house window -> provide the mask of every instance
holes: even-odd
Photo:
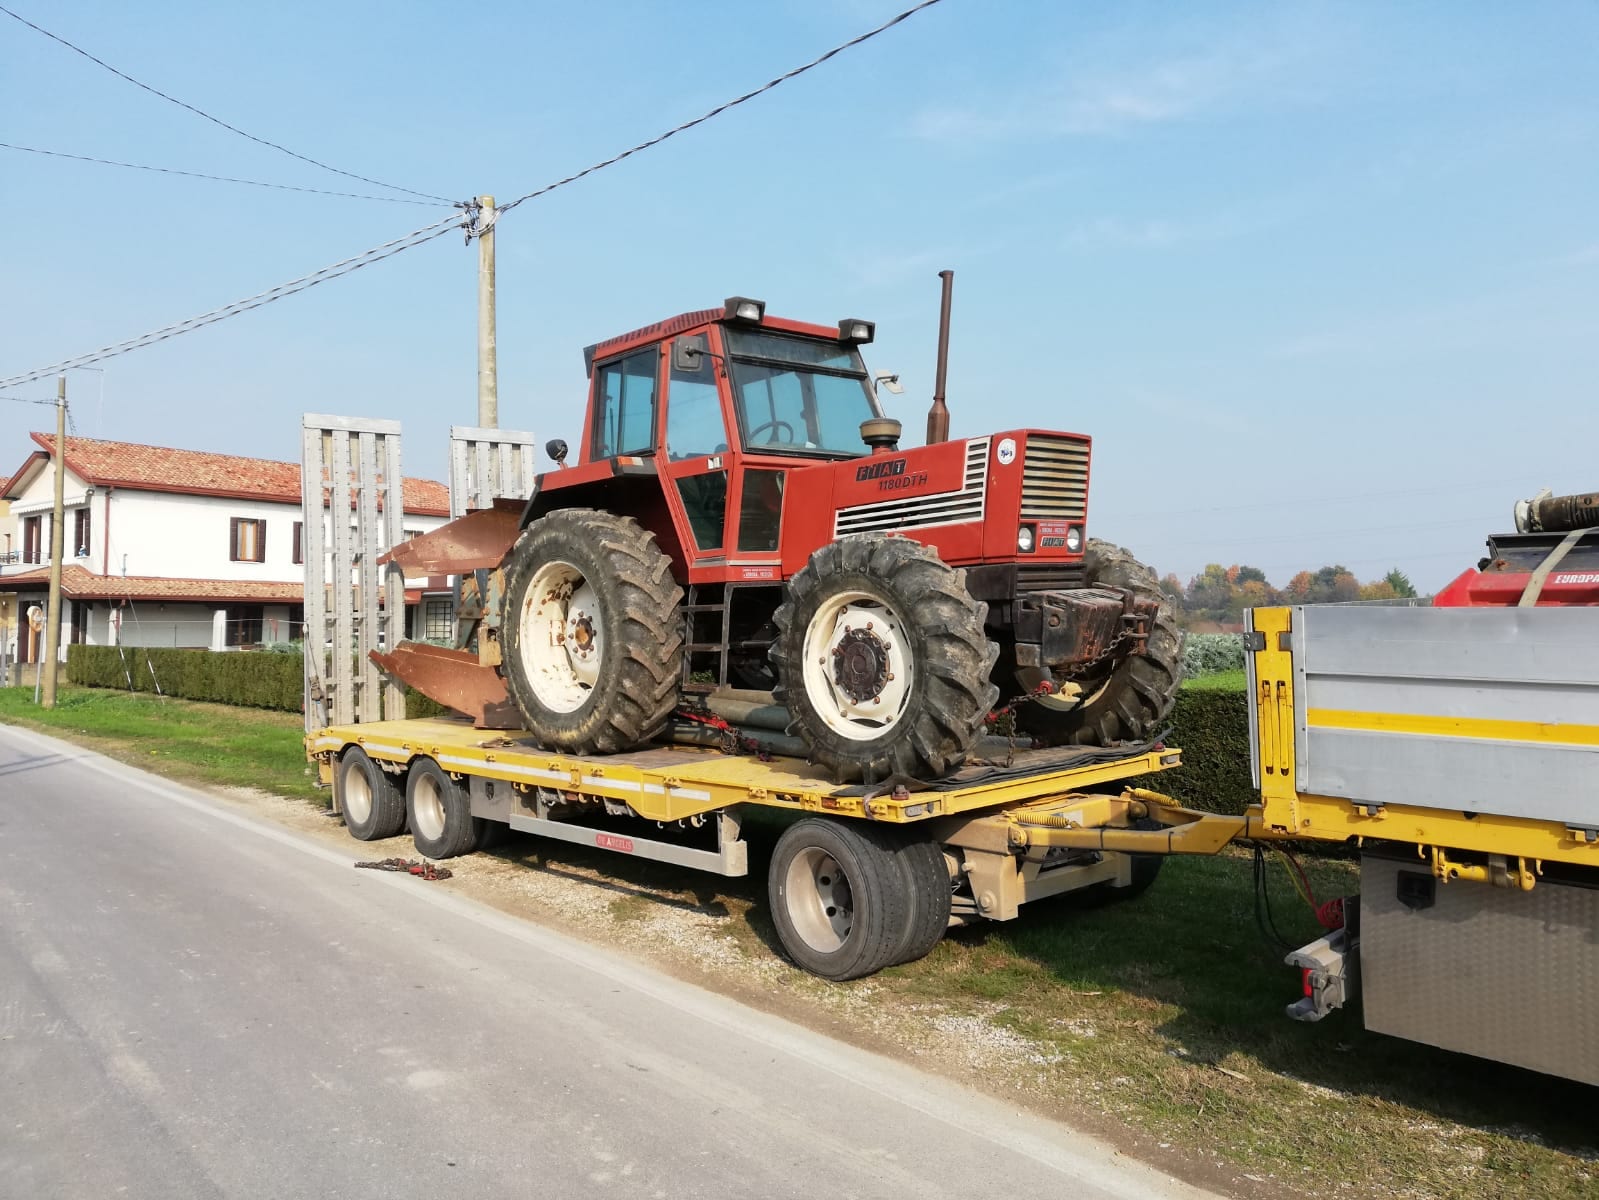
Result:
[[[419,529],[404,529],[402,533],[402,540],[408,541],[421,536],[423,531]]]
[[[91,510],[86,506],[75,510],[74,517],[74,544],[76,557],[88,557],[91,537]]]
[[[293,525],[293,550],[292,563],[297,564],[303,564],[304,560],[303,539],[303,522],[297,520]]]
[[[230,523],[230,557],[231,561],[265,562],[265,547],[266,521],[259,519],[231,518]]]
[[[23,563],[37,564],[42,561],[42,518],[37,515],[24,518],[22,525],[23,539]]]
[[[230,647],[242,647],[256,645],[263,641],[264,610],[262,605],[237,605],[228,607],[226,611],[226,644]]]
[[[424,603],[424,639],[431,641],[453,641],[454,625],[451,600],[447,598],[427,599]]]

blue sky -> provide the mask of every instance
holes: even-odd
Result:
[[[774,312],[823,321],[861,314],[879,322],[868,362],[903,374],[892,411],[919,433],[931,391],[940,267],[957,271],[949,396],[957,436],[1032,424],[1095,436],[1092,529],[1185,579],[1210,561],[1255,563],[1280,585],[1296,570],[1338,560],[1366,579],[1397,564],[1428,588],[1473,562],[1514,501],[1538,489],[1593,490],[1599,412],[1599,8],[1589,3],[1107,5],[946,0],[898,28],[706,126],[506,215],[499,232],[501,423],[574,440],[583,398],[583,345],[734,293],[763,296]],[[875,25],[903,6],[892,0],[507,5],[481,13],[437,3],[130,4],[6,2],[121,69],[245,129],[347,170],[451,197],[492,192],[504,201],[650,136]],[[475,421],[475,251],[453,234],[339,281],[71,377],[80,433],[293,459],[303,411],[400,418],[409,471],[443,478],[448,425]],[[244,297],[429,222],[429,209],[214,184],[0,151],[0,377],[43,365]],[[371,190],[249,143],[128,85],[13,21],[0,17],[0,140],[48,149],[337,190]],[[19,463],[48,410],[0,402],[0,456]]]

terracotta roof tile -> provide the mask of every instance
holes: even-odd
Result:
[[[70,436],[66,440],[66,457],[69,468],[92,485],[301,503],[300,465],[294,463]],[[448,487],[440,482],[408,477],[403,482],[405,511],[414,515],[449,515]],[[45,451],[54,453],[54,435],[34,432],[33,439]],[[6,485],[9,493],[29,464],[25,463]]]
[[[303,601],[303,585],[295,582],[244,580],[220,580],[96,575],[74,563],[62,568],[62,593],[69,599],[126,599],[156,601],[203,601],[299,604]],[[47,586],[49,574],[48,566],[24,573],[0,575],[0,592],[15,592]]]

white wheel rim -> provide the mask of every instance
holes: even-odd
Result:
[[[342,801],[347,823],[353,822],[357,824],[363,823],[369,818],[372,811],[372,791],[364,770],[358,767],[353,766],[345,771]]]
[[[908,634],[899,615],[880,599],[863,592],[844,592],[825,601],[806,627],[803,647],[803,676],[807,700],[830,730],[855,741],[875,739],[894,727],[903,716],[914,676]]]
[[[598,679],[605,651],[598,595],[579,569],[567,562],[554,561],[537,568],[526,590],[519,615],[518,648],[523,668],[538,701],[553,712],[574,712],[588,699]]]
[[[426,839],[436,841],[444,835],[445,815],[442,793],[438,781],[430,775],[418,775],[412,784],[412,831]]]
[[[789,916],[798,935],[812,949],[822,954],[837,951],[848,937],[853,924],[854,904],[849,880],[833,857],[818,847],[809,847],[798,853],[790,863],[785,877],[785,893]]]

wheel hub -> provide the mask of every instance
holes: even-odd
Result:
[[[859,705],[880,695],[889,680],[889,647],[887,642],[871,629],[869,622],[866,628],[855,629],[847,628],[833,651],[833,679],[838,688],[851,701]]]

